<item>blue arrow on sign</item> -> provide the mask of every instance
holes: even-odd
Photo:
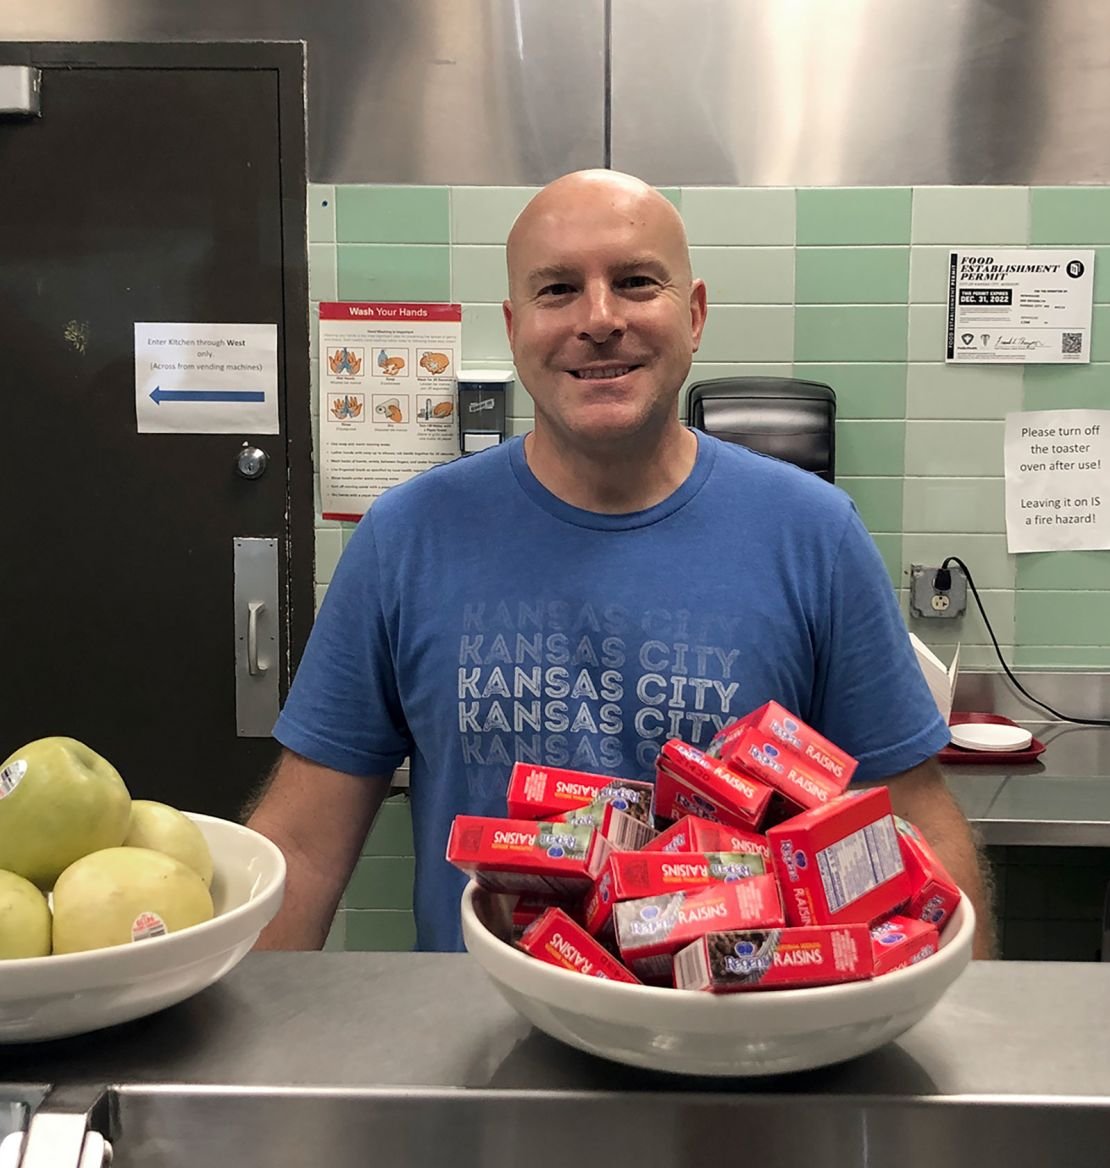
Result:
[[[157,385],[149,396],[157,404],[164,402],[265,402],[265,391],[195,390],[163,390]]]

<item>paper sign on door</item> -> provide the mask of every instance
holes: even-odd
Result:
[[[215,323],[135,323],[135,382],[138,431],[142,433],[227,433],[274,434],[280,433],[277,394],[277,324]]]

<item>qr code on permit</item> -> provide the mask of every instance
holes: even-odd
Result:
[[[1082,352],[1082,333],[1076,332],[1064,332],[1062,335],[1062,352],[1065,354],[1078,354]]]

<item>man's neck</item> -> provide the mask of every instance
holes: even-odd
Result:
[[[529,468],[543,486],[568,504],[601,514],[624,514],[646,509],[668,498],[689,476],[696,461],[698,445],[696,435],[676,421],[675,425],[647,438],[639,436],[636,442],[610,445],[587,453],[566,444],[540,426],[526,437],[524,451]]]

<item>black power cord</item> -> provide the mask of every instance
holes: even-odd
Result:
[[[1021,684],[1014,675],[1004,659],[998,642],[968,567],[959,557],[949,556],[943,561],[934,578],[934,587],[939,592],[948,592],[951,587],[951,575],[949,564],[956,564],[965,576],[987,629],[999,660],[1006,675],[1013,685],[1027,698],[1036,705],[1063,721],[1086,725],[1110,726],[1110,720],[1073,717],[1059,712],[1030,694]]]

